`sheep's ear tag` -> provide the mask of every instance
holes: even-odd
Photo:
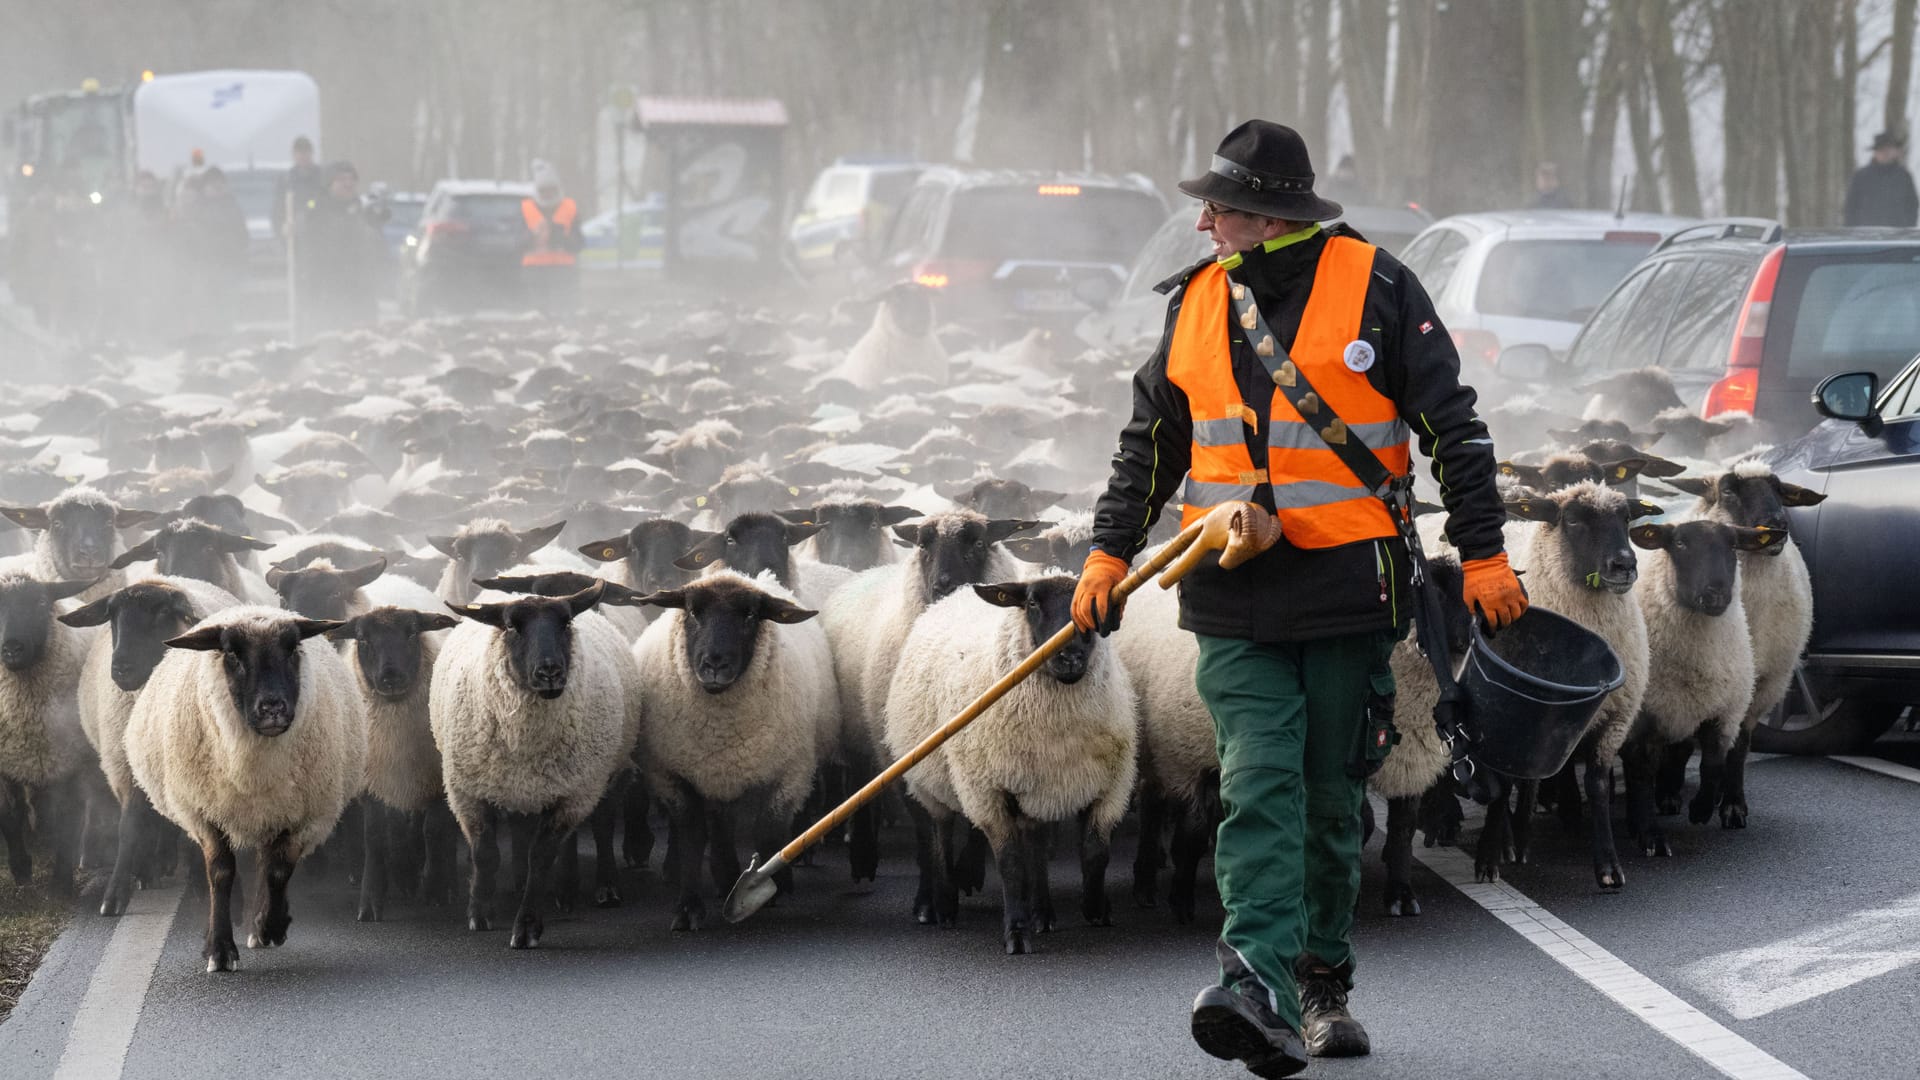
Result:
[[[705,507],[708,501],[707,496],[698,496],[695,501],[696,507]]]
[[[612,547],[607,547],[602,549],[602,557],[605,559],[611,559],[615,557],[616,553]]]
[[[587,437],[583,436],[576,436],[573,441],[577,443],[584,443],[588,441]]]
[[[473,611],[481,610],[481,605],[469,603],[471,604],[466,605],[466,610]]]
[[[693,556],[693,561],[697,564],[704,564],[708,559],[708,555],[704,552],[696,552]]]
[[[1297,369],[1292,361],[1288,360],[1283,362],[1273,373],[1273,381],[1278,385],[1285,388],[1293,388],[1297,383]]]
[[[1759,530],[1761,534],[1758,539],[1759,544],[1763,546],[1773,543],[1774,535],[1772,530],[1763,527]]]
[[[1615,478],[1623,480],[1628,477],[1630,470],[1623,465],[1615,467],[1614,474]]]
[[[1531,502],[1523,500],[1517,504],[1518,509],[1522,517],[1530,516],[1532,512]]]
[[[902,465],[899,470],[902,476],[911,474],[911,465]]]
[[[1005,590],[996,590],[996,595],[997,599],[1000,604],[1005,604],[1011,600],[1010,594]]]
[[[790,486],[788,489],[788,493],[793,496],[799,496],[799,489],[795,486]]]
[[[170,493],[172,489],[169,487],[161,487],[156,489],[156,493],[161,494],[165,494]]]
[[[341,471],[337,471],[333,474],[340,479],[348,479],[348,473]]]
[[[359,431],[357,429],[349,433],[348,437],[349,441],[357,439],[359,435]]]
[[[1498,466],[1498,471],[1500,475],[1509,476],[1515,475],[1515,469],[1510,462],[1501,461]]]

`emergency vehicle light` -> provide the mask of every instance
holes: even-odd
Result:
[[[153,81],[155,74],[151,69],[142,70],[141,79],[143,83]]]
[[[97,205],[101,204],[103,197],[101,193],[96,191],[89,194],[89,200],[93,205]]]
[[[935,289],[944,288],[949,284],[949,276],[943,273],[931,272],[924,272],[916,275],[914,279],[916,283],[924,287]]]
[[[1081,194],[1081,187],[1076,184],[1042,184],[1037,187],[1037,194],[1044,196],[1077,196]]]
[[[34,174],[34,166],[30,163],[23,163],[21,166],[21,174],[25,177],[31,178]]]

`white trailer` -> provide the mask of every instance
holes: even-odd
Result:
[[[157,76],[139,85],[133,93],[133,130],[136,167],[166,179],[188,168],[195,150],[201,151],[206,164],[220,167],[223,171],[283,169],[290,165],[292,140],[304,134],[321,150],[319,90],[314,80],[302,71],[216,70]]]

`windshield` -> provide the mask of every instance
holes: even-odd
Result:
[[[388,200],[388,208],[390,213],[389,225],[403,231],[411,231],[419,221],[425,206],[424,201],[417,198]]]
[[[249,218],[270,218],[274,216],[272,204],[281,174],[280,170],[256,169],[252,170],[237,170],[226,173],[229,187],[244,214]]]
[[[449,217],[455,220],[489,224],[509,222],[518,223],[522,220],[522,197],[517,195],[467,195],[455,197]]]
[[[54,175],[80,188],[97,191],[111,185],[118,176],[122,152],[120,100],[117,96],[87,95],[48,103],[44,141],[41,150],[41,159],[55,170]]]
[[[1476,308],[1481,314],[1509,316],[1582,323],[1628,272],[1652,249],[1654,239],[1639,237],[1631,239],[1552,239],[1507,241],[1489,251],[1478,285]]]
[[[904,170],[876,171],[869,180],[868,201],[896,207],[902,202],[917,180],[921,170]]]
[[[1119,190],[1086,188],[1073,195],[1042,195],[1033,187],[972,189],[955,195],[941,253],[952,258],[998,261],[1021,259],[1128,264],[1160,223],[1166,211],[1152,195]]]
[[[1887,380],[1920,349],[1920,308],[1911,301],[1920,291],[1920,264],[1910,252],[1893,252],[1878,257],[1900,261],[1832,261],[1815,265],[1808,274],[1795,310],[1788,357],[1789,378],[1811,381],[1845,370],[1871,369]]]

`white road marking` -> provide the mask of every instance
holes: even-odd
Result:
[[[1619,1004],[1626,1011],[1727,1076],[1739,1080],[1808,1080],[1803,1074],[1758,1048],[1634,969],[1551,914],[1507,883],[1476,883],[1472,858],[1455,847],[1413,848],[1415,858],[1593,988]]]
[[[1920,893],[1890,905],[1853,914],[1839,921],[1776,942],[1728,952],[1701,960],[1685,969],[1685,978],[1710,994],[1736,1019],[1753,1019],[1831,993],[1920,961]]]
[[[74,1017],[54,1080],[118,1080],[152,977],[185,890],[178,886],[134,892],[128,911],[120,916]]]
[[[1920,783],[1920,770],[1873,757],[1834,755],[1828,759],[1891,777],[1915,783]]]

